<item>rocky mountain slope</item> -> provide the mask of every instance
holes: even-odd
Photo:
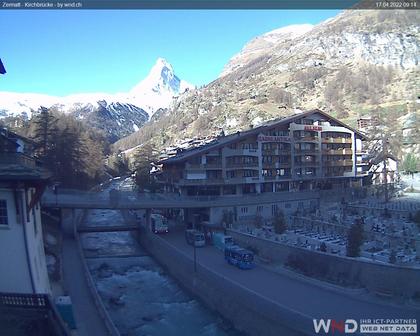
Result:
[[[189,92],[178,99],[168,111],[159,114],[159,118],[145,125],[142,129],[117,143],[115,148],[127,148],[150,140],[162,149],[180,139],[210,135],[223,129],[226,134],[257,125],[263,121],[288,115],[306,109],[319,108],[355,126],[358,116],[377,114],[388,123],[397,137],[403,132],[394,122],[409,110],[415,111],[419,85],[420,27],[420,14],[416,11],[368,11],[356,10],[342,12],[337,16],[313,27],[309,25],[285,27],[265,34],[250,41],[239,54],[234,56],[226,66],[220,77],[200,90]]]
[[[136,131],[151,118],[156,111],[166,108],[170,105],[173,98],[194,87],[190,84],[180,79],[175,75],[172,65],[160,57],[151,70],[148,76],[127,93],[109,94],[102,93],[82,94],[76,94],[64,97],[57,97],[39,94],[25,94],[9,92],[0,92],[0,120],[11,126],[16,126],[28,119],[42,106],[49,108],[53,108],[62,112],[74,114],[77,118],[85,120],[89,126],[103,130],[107,135],[109,140],[113,142]]]

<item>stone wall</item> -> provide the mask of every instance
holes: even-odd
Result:
[[[212,271],[203,265],[197,264],[197,272],[194,272],[194,267],[192,257],[185,254],[158,236],[142,230],[138,237],[141,244],[179,283],[185,289],[200,299],[210,308],[218,312],[225,318],[231,321],[237,329],[249,335],[264,335],[271,336],[286,335],[290,336],[297,335],[311,335],[314,330],[304,329],[313,324],[310,317],[291,311],[286,307],[259,295]]]
[[[380,264],[372,261],[357,260],[352,258],[333,255],[292,246],[279,242],[273,241],[232,230],[228,230],[228,234],[232,236],[235,242],[258,253],[259,256],[268,260],[278,262],[298,270],[305,275],[325,280],[348,287],[365,288],[374,293],[392,295],[407,298],[412,298],[415,294],[420,295],[420,268],[413,268],[401,266]]]

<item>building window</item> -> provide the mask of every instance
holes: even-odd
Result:
[[[7,201],[5,200],[0,200],[0,225],[8,225],[7,204]]]
[[[248,207],[242,207],[241,210],[242,213],[248,213]]]
[[[257,207],[257,213],[262,213],[263,211],[264,206],[260,205],[258,206]]]
[[[285,174],[285,169],[277,169],[276,173],[277,173],[278,176],[284,176]]]

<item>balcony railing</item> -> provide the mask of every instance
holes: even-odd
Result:
[[[227,163],[226,166],[228,168],[258,168],[258,162],[252,162],[248,163]]]
[[[263,162],[262,165],[263,169],[268,168],[276,168],[277,164],[274,162]]]
[[[323,150],[322,153],[322,154],[327,155],[351,155],[353,154],[353,150],[350,148],[346,149],[338,149],[334,150],[334,149],[327,150]]]
[[[294,165],[297,166],[317,166],[319,165],[319,161],[308,161],[306,162],[295,162]]]
[[[291,178],[291,174],[287,174],[285,175],[281,175],[267,176],[263,176],[263,180],[266,181],[278,181],[282,180],[289,179]]]
[[[227,184],[236,184],[253,183],[257,182],[261,179],[257,176],[253,176],[255,177],[237,177],[227,178],[223,181]]]
[[[295,149],[295,155],[299,155],[314,154],[318,154],[319,150],[318,148],[314,148],[310,149]]]
[[[305,136],[303,137],[294,137],[294,141],[297,142],[311,142],[318,141],[319,139],[319,137],[313,136]]]
[[[183,179],[179,180],[178,184],[181,185],[208,185],[223,184],[224,182],[225,181],[221,178],[211,178],[207,179]]]
[[[210,169],[222,169],[222,164],[220,163],[213,163],[199,164],[195,164],[187,163],[185,167],[187,168],[185,169],[195,169],[199,170]]]
[[[41,162],[32,157],[27,155],[23,153],[0,153],[0,165],[7,164],[16,164],[31,168],[34,168],[41,165]]]
[[[43,313],[47,317],[48,323],[42,325],[47,329],[43,331],[48,333],[48,334],[60,336],[69,336],[71,335],[70,331],[63,321],[50,297],[45,294],[33,294],[11,293],[0,293],[0,309],[8,310],[18,312],[22,312],[22,314],[31,314],[30,312],[38,311]]]
[[[325,161],[323,162],[324,166],[351,166],[353,165],[353,161],[351,160],[337,160],[333,161]]]
[[[352,139],[350,138],[346,138],[340,137],[336,138],[328,137],[323,137],[322,140],[323,143],[352,143]]]

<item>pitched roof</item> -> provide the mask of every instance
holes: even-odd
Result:
[[[321,114],[329,120],[333,121],[344,127],[348,128],[360,136],[365,140],[366,135],[333,117],[318,109],[310,110],[301,113],[278,119],[269,121],[258,127],[224,136],[216,139],[211,143],[182,152],[172,157],[160,160],[159,163],[163,164],[173,163],[183,161],[205,151],[211,151],[237,141],[251,135],[257,135],[263,131],[266,131],[279,126],[293,122],[297,120],[316,113]]]
[[[32,140],[28,138],[18,134],[3,127],[4,128],[0,128],[0,135],[4,135],[3,136],[8,138],[8,139],[13,141],[13,139],[20,139],[26,143],[35,144],[35,141]]]

